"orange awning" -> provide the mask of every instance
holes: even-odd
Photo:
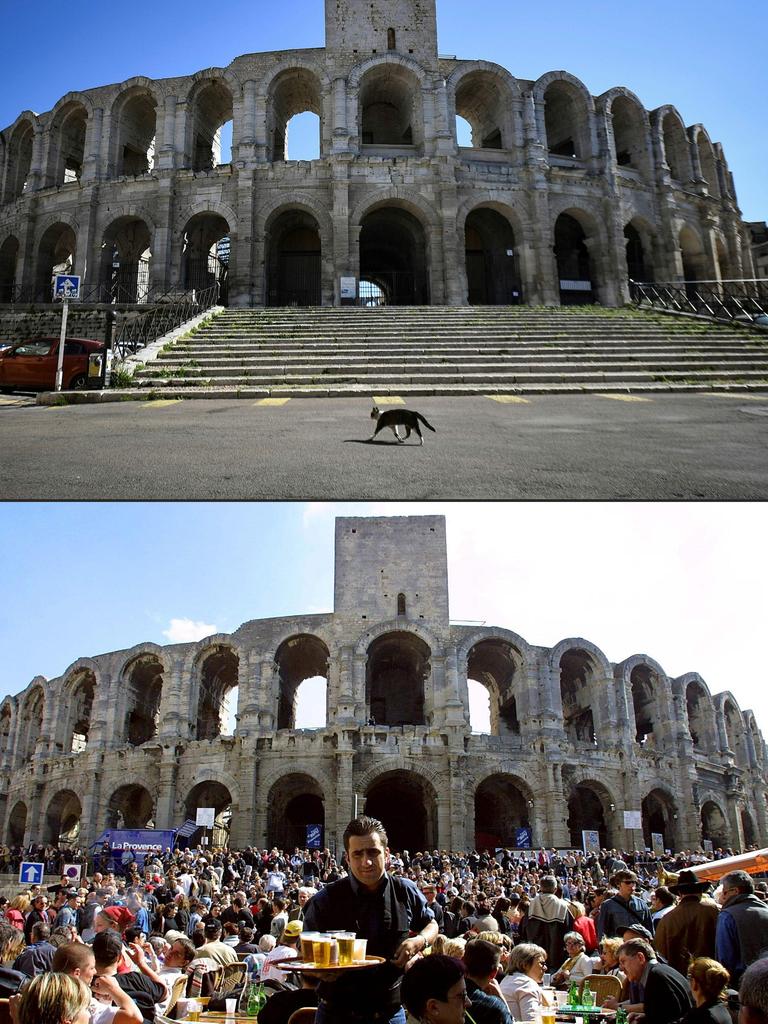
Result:
[[[715,882],[731,871],[741,870],[751,874],[768,873],[768,848],[718,860],[692,866],[689,870],[693,871],[700,880]]]

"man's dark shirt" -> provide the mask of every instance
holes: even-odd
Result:
[[[145,1022],[151,1022],[155,1021],[155,1004],[164,1000],[167,994],[165,986],[154,981],[145,975],[137,971],[114,975],[115,979],[123,991],[131,997],[138,1007]]]
[[[318,1007],[318,994],[316,990],[302,988],[300,989],[277,992],[269,998],[257,1018],[258,1024],[286,1024],[293,1012],[304,1007]]]
[[[13,965],[13,969],[21,972],[29,977],[33,977],[38,974],[50,971],[52,961],[56,948],[49,942],[43,941],[27,946],[17,957]]]
[[[466,984],[467,994],[472,1003],[471,1014],[477,1024],[514,1024],[506,1003],[501,999],[485,992],[470,978],[466,978]]]

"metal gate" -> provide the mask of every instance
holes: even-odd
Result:
[[[320,251],[295,252],[280,253],[270,275],[268,291],[268,306],[313,306],[321,304],[321,284]]]

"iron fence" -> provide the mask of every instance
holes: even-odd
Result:
[[[182,293],[167,293],[155,299],[156,304],[145,312],[124,320],[114,336],[113,349],[117,357],[123,359],[190,319],[215,305],[218,300],[218,286],[214,285],[206,289]]]
[[[736,319],[751,321],[758,315],[768,313],[768,279],[751,279],[747,280],[657,282],[637,282],[630,279],[630,290],[633,302],[639,307],[648,307],[692,314],[730,321]]]

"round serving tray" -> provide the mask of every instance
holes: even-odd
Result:
[[[331,964],[327,966],[322,966],[314,962],[293,958],[273,962],[273,966],[283,971],[290,972],[335,973],[368,968],[377,966],[385,962],[385,957],[369,955],[362,961],[347,965]]]

